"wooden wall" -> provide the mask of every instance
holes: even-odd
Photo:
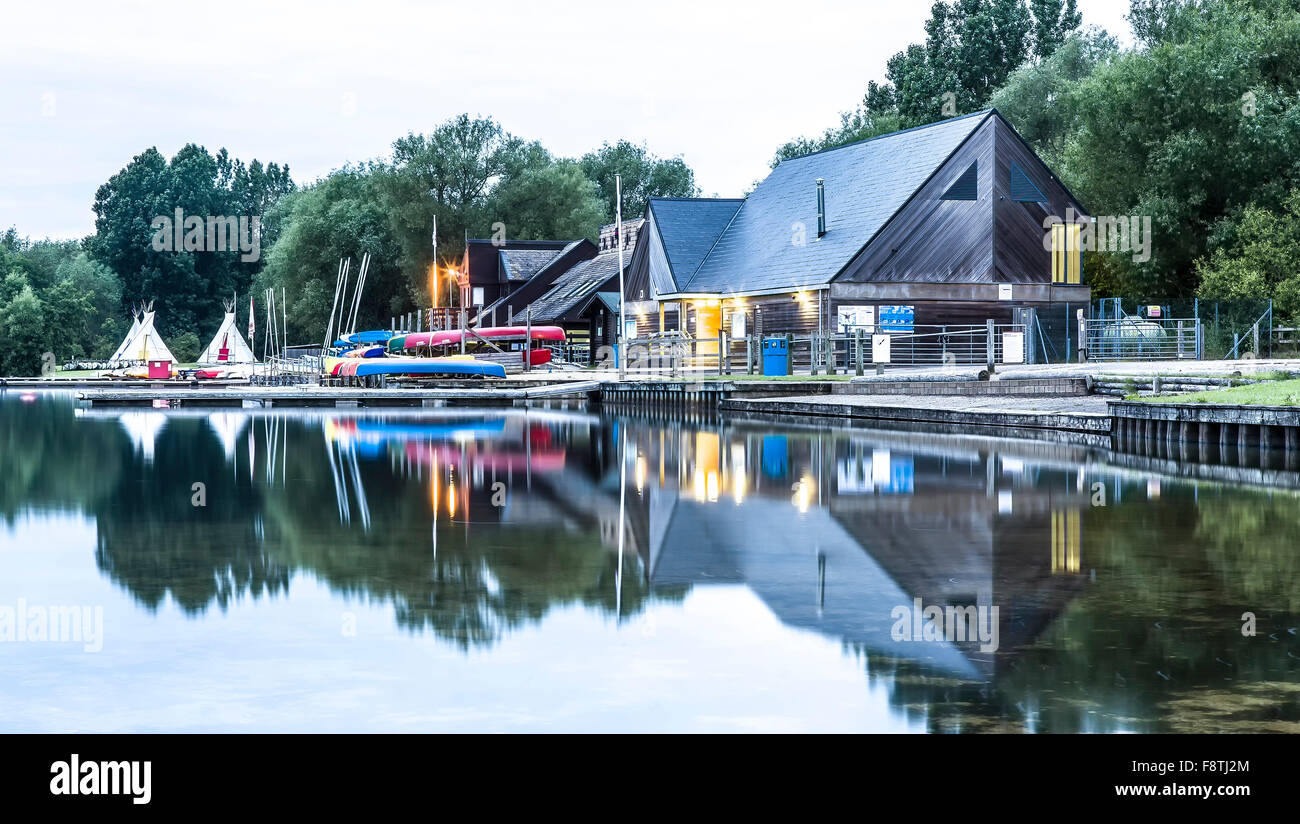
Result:
[[[993,255],[994,137],[999,119],[992,116],[974,132],[904,206],[860,254],[846,265],[835,282],[991,282],[994,278]],[[977,201],[943,201],[940,196],[974,163],[978,163]]]
[[[1000,282],[1051,282],[1051,255],[1042,242],[1049,231],[1043,227],[1044,218],[1051,214],[1065,220],[1067,208],[1072,207],[1076,213],[1083,214],[1082,207],[1042,162],[1000,118],[994,118],[996,170],[994,178],[993,264]],[[1012,201],[1009,189],[1012,163],[1019,166],[1047,199],[1043,204]]]

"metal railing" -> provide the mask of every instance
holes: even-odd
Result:
[[[790,373],[820,374],[854,372],[861,374],[866,366],[881,363],[904,366],[984,365],[1026,362],[1028,337],[1023,324],[995,324],[990,322],[983,325],[953,325],[915,326],[911,330],[887,333],[888,345],[864,329],[841,333],[769,334],[733,338],[723,333],[716,338],[658,337],[625,340],[627,359],[621,370],[624,374],[681,377],[692,375],[761,374],[762,338],[783,337],[788,341]]]
[[[1169,359],[1201,359],[1203,350],[1202,326],[1196,318],[1143,319],[1132,316],[1118,318],[1083,320],[1082,325],[1085,358],[1092,361],[1155,360]]]

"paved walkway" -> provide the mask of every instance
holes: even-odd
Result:
[[[801,403],[843,406],[886,407],[920,409],[941,409],[955,411],[1036,413],[1049,414],[1107,414],[1107,401],[1112,399],[1104,396],[1088,395],[1055,397],[1049,396],[989,396],[919,395],[823,394],[767,398],[745,398],[753,404],[776,404]]]

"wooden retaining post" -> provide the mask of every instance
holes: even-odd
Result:
[[[855,330],[854,350],[855,370],[856,376],[863,376],[864,372],[863,330],[859,328]]]
[[[825,337],[826,371],[826,375],[831,376],[836,374],[835,351],[835,347],[833,334],[828,332]]]
[[[991,376],[995,370],[995,324],[993,319],[986,319],[986,369]]]

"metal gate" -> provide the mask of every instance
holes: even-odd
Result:
[[[1202,355],[1203,339],[1200,322],[1194,318],[1180,318],[1160,319],[1127,317],[1082,321],[1082,338],[1085,343],[1084,354],[1087,360],[1100,361],[1200,359]]]

